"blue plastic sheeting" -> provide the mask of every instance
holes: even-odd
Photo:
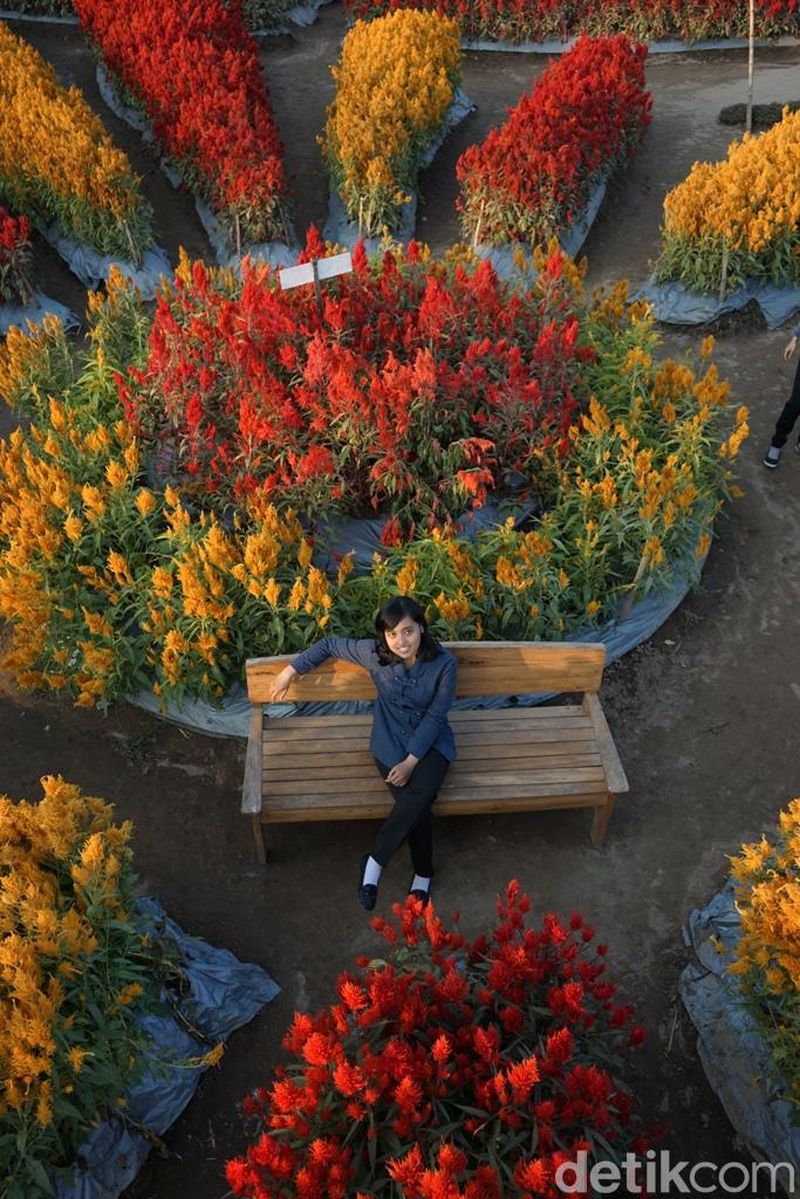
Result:
[[[735,958],[735,949],[741,935],[740,919],[735,907],[733,884],[729,882],[704,908],[692,911],[683,936],[696,957],[683,971],[680,982],[681,997],[698,1034],[698,1052],[711,1085],[735,1129],[754,1157],[775,1163],[787,1162],[800,1170],[800,1129],[792,1125],[796,1107],[783,1097],[783,1087],[777,1079],[767,1045],[746,1006],[736,977],[726,973],[726,968]],[[778,1174],[780,1182],[786,1183],[786,1171]],[[722,947],[718,949],[711,938],[717,938]]]
[[[315,539],[319,540],[320,546],[315,552],[313,561],[316,568],[336,573],[339,559],[352,551],[356,573],[368,573],[372,566],[375,553],[384,556],[385,551],[380,538],[388,518],[353,518],[332,516],[318,519],[314,531]],[[456,522],[463,538],[472,541],[481,533],[501,525],[510,517],[514,519],[516,527],[539,510],[539,502],[535,498],[522,501],[511,493],[501,497],[490,496],[484,505],[461,515]]]
[[[241,962],[228,950],[215,948],[200,939],[188,936],[165,912],[158,900],[144,898],[136,902],[142,928],[155,939],[172,941],[180,951],[182,969],[191,994],[179,1004],[185,1019],[214,1043],[225,1039],[236,1029],[249,1022],[265,1004],[270,1003],[281,990],[263,968]],[[165,1015],[145,1015],[140,1022],[151,1036],[153,1074],[146,1073],[127,1095],[126,1116],[156,1136],[161,1136],[181,1114],[196,1090],[202,1069],[183,1066],[168,1067],[164,1062],[178,1062],[205,1054],[211,1046],[192,1036],[165,1007]],[[73,1166],[71,1174],[53,1179],[57,1199],[116,1199],[134,1179],[152,1146],[146,1135],[116,1116],[93,1129],[78,1151],[79,1166]]]
[[[239,270],[243,257],[259,258],[276,267],[292,266],[296,261],[300,251],[293,228],[288,224],[289,243],[281,241],[253,244],[243,244],[238,252],[227,231],[206,203],[200,197],[195,197],[195,208],[212,246],[218,264]],[[103,64],[99,63],[96,70],[98,88],[105,103],[117,117],[139,132],[147,143],[155,145],[155,139],[148,119],[135,109],[125,104],[118,94]],[[175,189],[184,187],[180,173],[167,157],[159,156],[159,166]],[[172,277],[172,270],[168,262],[162,273]]]
[[[351,248],[362,238],[357,222],[350,221],[341,197],[335,193],[330,193],[328,215],[323,231],[324,240],[339,246]],[[476,108],[462,90],[458,89],[436,136],[426,151],[420,163],[420,169],[430,165],[450,132]],[[399,225],[389,231],[389,239],[406,244],[414,237],[418,199],[416,191],[410,190],[409,199],[400,209],[401,215]],[[368,254],[381,253],[384,247],[384,239],[377,237],[364,237],[364,245]]]
[[[11,327],[16,326],[24,332],[28,332],[28,323],[40,325],[46,315],[51,315],[57,317],[66,331],[77,329],[81,321],[70,309],[40,292],[36,292],[32,300],[26,305],[0,305],[0,333],[5,334]]]
[[[8,10],[0,10],[0,20],[7,21],[21,21],[55,23],[63,24],[78,25],[77,17],[68,15],[64,16],[52,14],[45,14],[25,13]]]
[[[157,293],[163,275],[172,276],[172,267],[164,250],[157,246],[146,249],[140,266],[114,255],[103,255],[93,248],[65,234],[57,221],[41,230],[42,234],[74,273],[88,289],[93,290],[109,277],[112,267],[116,267],[135,284],[145,299],[152,299]]]
[[[507,53],[520,53],[553,55],[565,53],[573,47],[577,38],[573,38],[566,41],[556,40],[548,40],[541,42],[512,43],[507,41],[484,39],[462,40],[462,49],[469,51],[497,51]],[[648,43],[648,53],[685,53],[737,49],[746,49],[749,43],[746,39],[733,38],[703,40],[691,43],[673,40]],[[795,46],[800,44],[800,39],[788,36],[771,39],[756,39],[755,43],[756,47]]]
[[[652,592],[634,605],[628,615],[611,620],[597,628],[590,628],[571,637],[574,641],[606,644],[608,664],[649,638],[674,611],[698,579],[703,563],[692,558],[691,562],[675,568],[672,582],[668,588]],[[245,688],[237,683],[226,695],[219,706],[213,706],[205,701],[188,699],[179,707],[169,703],[165,708],[151,691],[143,689],[127,698],[134,705],[194,731],[216,736],[247,738],[252,710]],[[308,703],[299,705],[291,703],[266,705],[268,715],[273,718],[300,714],[304,715],[370,712],[371,706],[367,700],[333,704]],[[552,695],[522,693],[514,696],[475,697],[456,701],[454,706],[461,709],[531,705],[542,702]]]
[[[269,36],[291,32],[291,24],[306,28],[316,22],[320,8],[332,2],[332,0],[309,0],[309,2],[297,5],[288,10],[283,14],[279,24],[273,27],[262,27],[250,31],[255,36]]]
[[[495,246],[480,244],[473,249],[480,258],[489,260],[500,278],[506,280],[517,278],[531,282],[535,274],[529,264],[526,270],[521,270],[515,259],[521,250],[528,262],[533,256],[533,247],[522,242],[503,246]],[[573,258],[578,254],[590,230],[605,197],[608,175],[596,184],[584,209],[559,238],[559,243],[564,252]]]
[[[657,320],[665,323],[682,324],[703,324],[714,320],[727,313],[743,308],[754,299],[762,310],[768,329],[774,329],[785,323],[800,306],[800,287],[780,286],[752,281],[725,296],[721,302],[715,294],[691,291],[678,282],[657,283],[651,278],[639,291],[635,298],[649,301]]]

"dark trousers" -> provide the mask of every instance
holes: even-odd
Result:
[[[387,784],[394,800],[394,807],[376,837],[371,855],[382,866],[386,866],[397,849],[407,839],[414,872],[422,877],[433,877],[434,872],[432,854],[432,806],[450,763],[439,751],[431,749],[419,761],[406,785],[402,787]],[[391,768],[375,758],[377,769],[385,780]]]
[[[800,361],[799,359],[794,381],[792,391],[778,419],[771,444],[777,448],[783,447],[792,431],[800,415]]]

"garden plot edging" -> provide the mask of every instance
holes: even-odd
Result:
[[[343,200],[338,193],[330,193],[328,215],[323,231],[323,236],[326,241],[348,248],[353,248],[362,237],[358,224],[348,218]],[[439,129],[419,164],[421,170],[430,165],[450,132],[477,108],[459,87]],[[414,237],[418,199],[417,190],[409,189],[410,199],[401,206],[401,220],[398,226],[390,230],[389,235],[393,240],[406,244]],[[368,255],[381,252],[383,239],[377,236],[363,237],[364,246]]]
[[[656,283],[652,277],[633,297],[647,301],[651,305],[654,317],[662,323],[696,325],[710,322],[727,313],[742,309],[753,299],[760,307],[768,329],[775,329],[787,321],[800,306],[800,286],[783,286],[751,280],[742,287],[730,292],[721,300],[714,294],[691,291],[679,282]]]
[[[573,258],[578,254],[592,226],[604,199],[610,175],[606,175],[596,184],[584,209],[563,233],[559,239],[559,243],[564,252]],[[515,243],[514,245],[496,246],[481,243],[474,247],[474,251],[478,257],[489,261],[499,277],[504,280],[511,280],[515,275],[530,274],[521,270],[516,261],[517,255],[521,251],[530,259],[533,254],[533,247],[525,243]]]
[[[203,1055],[211,1047],[190,1034],[165,1005],[163,1014],[143,1016],[142,1023],[152,1037],[153,1074],[147,1073],[128,1091],[125,1118],[106,1120],[93,1129],[81,1147],[70,1178],[53,1178],[56,1199],[116,1199],[135,1177],[152,1147],[152,1137],[160,1137],[180,1115],[196,1091],[203,1068],[188,1068],[181,1064],[164,1068],[165,1055],[179,1061]],[[213,947],[201,939],[189,936],[170,918],[157,900],[142,898],[136,904],[143,930],[156,938],[173,942],[180,949],[182,970],[191,994],[178,1005],[187,1025],[198,1030],[210,1043],[227,1038],[234,1030],[247,1024],[281,989],[261,966],[240,962],[230,951]]]
[[[494,51],[508,53],[531,53],[552,55],[565,53],[571,49],[577,40],[577,36],[566,41],[555,40],[546,40],[542,42],[527,42],[517,43],[487,39],[462,39],[462,48],[466,51]],[[737,49],[748,49],[748,39],[738,38],[729,39],[709,39],[688,43],[678,40],[670,40],[646,43],[650,54],[659,53],[669,53],[700,52]],[[800,39],[787,35],[772,39],[756,39],[755,43],[756,47],[795,46],[800,45]]]
[[[733,884],[729,882],[705,907],[691,912],[683,936],[696,957],[684,970],[680,979],[680,995],[698,1034],[698,1052],[709,1081],[732,1124],[754,1158],[775,1163],[787,1162],[800,1169],[800,1129],[792,1123],[796,1107],[783,1097],[782,1087],[777,1080],[766,1043],[746,1006],[736,977],[726,973],[726,968],[733,960],[742,929],[736,908]],[[800,1194],[798,1187],[787,1191],[791,1195]],[[783,1186],[785,1177],[777,1175]]]
[[[220,221],[201,197],[193,196],[195,208],[215,253],[218,265],[239,269],[243,257],[261,258],[276,267],[294,265],[300,250],[291,222],[286,224],[290,242],[277,241],[242,245],[238,251]],[[96,69],[96,77],[99,90],[105,103],[118,118],[140,133],[147,144],[157,145],[150,123],[139,111],[124,103],[115,89],[112,79],[103,63],[99,62]],[[159,155],[159,165],[169,181],[176,190],[184,186],[180,173],[169,160]]]
[[[17,327],[24,333],[28,334],[28,324],[39,325],[49,315],[57,317],[66,331],[77,329],[81,320],[68,308],[43,293],[36,291],[28,305],[0,305],[0,334],[5,334],[13,327]]]

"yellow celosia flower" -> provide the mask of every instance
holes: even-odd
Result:
[[[113,248],[137,259],[152,236],[148,233],[139,245],[132,235],[137,226],[150,224],[136,178],[126,156],[115,145],[77,87],[63,88],[54,71],[30,44],[15,35],[5,23],[0,23],[0,126],[4,132],[0,144],[0,179],[12,181],[17,205],[46,219],[58,218],[67,231],[107,252]]]
[[[461,52],[457,23],[434,14],[415,10],[399,10],[370,22],[358,21],[344,39],[340,64],[331,70],[337,85],[336,98],[328,113],[323,144],[347,212],[365,234],[379,234],[384,225],[394,225],[394,214],[413,184],[421,153],[440,126],[452,102],[460,69]]]

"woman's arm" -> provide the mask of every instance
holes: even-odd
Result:
[[[269,696],[271,702],[279,702],[284,699],[289,687],[296,677],[305,674],[319,666],[325,661],[332,657],[369,669],[375,654],[375,640],[329,637],[316,642],[303,651],[274,678]]]

